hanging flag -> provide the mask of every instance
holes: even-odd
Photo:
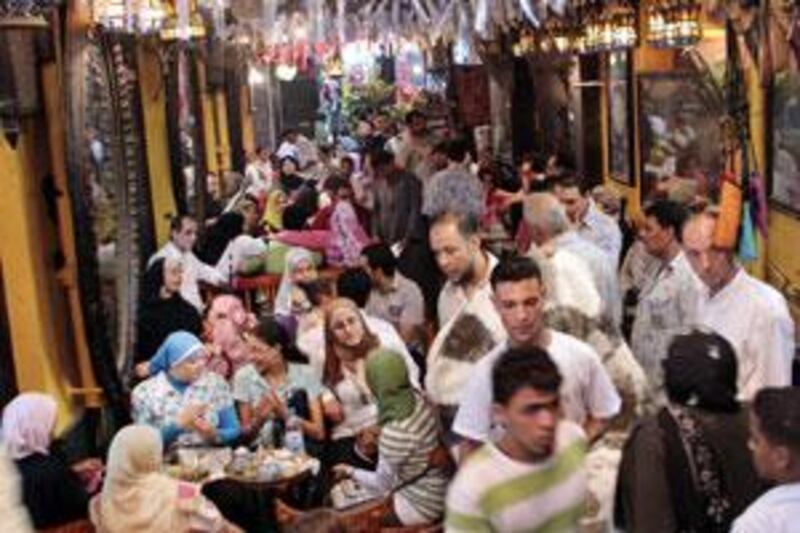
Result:
[[[738,254],[741,261],[746,262],[751,262],[758,259],[758,248],[756,240],[756,235],[750,209],[750,201],[748,200],[743,203],[742,210],[742,220],[740,233]]]

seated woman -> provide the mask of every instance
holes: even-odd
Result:
[[[227,381],[231,379],[237,370],[250,362],[249,351],[244,335],[256,326],[256,316],[246,310],[240,298],[231,294],[219,294],[210,301],[207,309],[204,326],[206,340],[210,342],[213,353],[207,365],[208,369],[217,373]]]
[[[90,502],[91,520],[98,533],[127,533],[136,531],[169,532],[233,532],[239,530],[225,521],[216,507],[201,494],[199,486],[170,478],[162,472],[163,443],[159,432],[152,427],[141,425],[131,425],[122,429],[115,435],[109,450],[107,474],[102,491]]]
[[[622,530],[632,532],[702,531],[706,532],[729,531],[733,519],[755,500],[763,489],[754,470],[748,448],[748,414],[737,401],[737,360],[731,344],[717,333],[695,332],[673,338],[664,363],[664,381],[669,403],[654,416],[645,419],[634,427],[624,448],[618,477],[615,514],[617,523]]]
[[[180,260],[173,258],[155,260],[147,270],[144,277],[138,320],[137,338],[134,356],[134,364],[149,360],[155,353],[169,334],[181,330],[200,335],[202,331],[202,321],[197,309],[185,300],[180,294],[183,272],[183,267]]]
[[[378,337],[369,331],[359,310],[351,300],[337,299],[328,305],[325,315],[325,357],[322,383],[328,390],[323,396],[323,409],[326,417],[333,424],[326,462],[329,466],[342,462],[366,468],[374,467],[374,451],[378,412],[375,399],[366,381],[366,356],[380,345]]]
[[[377,350],[369,355],[366,364],[366,379],[377,400],[381,434],[378,446],[378,464],[375,471],[356,469],[351,466],[341,465],[333,468],[338,475],[351,477],[363,487],[380,494],[392,493],[393,514],[384,518],[385,525],[419,525],[432,523],[442,519],[445,497],[450,475],[448,460],[436,460],[437,457],[448,458],[447,452],[440,443],[437,416],[431,408],[410,383],[406,363],[399,354],[386,350]]]
[[[242,425],[242,431],[247,440],[266,446],[280,446],[283,430],[292,410],[302,419],[302,430],[307,439],[322,441],[325,437],[325,432],[321,401],[322,386],[309,367],[296,361],[301,357],[280,326],[275,320],[266,317],[247,338],[252,362],[238,370],[233,379],[233,396],[236,401]]]
[[[274,304],[273,314],[291,318],[297,314],[297,310],[293,309],[292,302],[298,299],[299,286],[317,280],[319,276],[313,254],[307,250],[302,248],[294,248],[287,253],[284,270]]]
[[[231,444],[240,436],[240,427],[229,386],[217,373],[209,371],[206,366],[208,358],[206,348],[198,338],[190,333],[181,331],[170,335],[150,363],[150,378],[136,386],[132,392],[132,415],[136,423],[150,425],[159,429],[165,444],[181,446]]]
[[[21,476],[23,500],[35,528],[40,529],[58,526],[87,517],[89,497],[79,477],[61,456],[51,448],[57,413],[57,402],[50,396],[39,393],[22,393],[4,408],[2,420],[2,439],[10,458],[14,460]]]

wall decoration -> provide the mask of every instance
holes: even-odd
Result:
[[[712,98],[708,98],[706,88],[707,78],[689,70],[688,71],[639,75],[639,124],[641,157],[642,199],[647,198],[657,182],[678,176],[692,182],[698,192],[711,191],[724,167],[720,122],[723,112]]]
[[[607,72],[608,90],[608,170],[611,177],[616,180],[630,186],[634,186],[633,129],[633,121],[631,73],[632,73],[630,51],[611,52],[608,56]]]
[[[770,199],[779,206],[800,214],[800,74],[796,71],[777,72],[773,83],[771,112],[772,126],[771,161],[771,176]]]

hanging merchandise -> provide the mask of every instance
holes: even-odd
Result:
[[[713,246],[720,249],[728,250],[732,250],[736,248],[742,214],[743,197],[742,190],[735,182],[735,177],[731,174],[727,174],[721,184],[720,197],[720,210],[713,238]]]

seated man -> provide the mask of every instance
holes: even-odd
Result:
[[[510,348],[502,354],[492,371],[494,412],[506,429],[505,435],[496,443],[488,443],[468,458],[451,485],[447,496],[445,528],[447,532],[576,530],[585,505],[587,482],[584,464],[587,442],[580,426],[560,418],[560,396],[561,376],[555,364],[541,347]]]
[[[751,415],[751,433],[750,444],[756,469],[761,477],[773,482],[777,485],[761,496],[734,523],[732,533],[788,533],[798,531],[800,516],[800,388],[765,388],[756,394]]]
[[[365,269],[371,278],[373,288],[370,293],[366,308],[369,314],[391,323],[397,330],[408,345],[425,348],[425,333],[424,298],[418,285],[398,272],[397,267],[398,261],[386,243],[373,243],[362,250]]]

